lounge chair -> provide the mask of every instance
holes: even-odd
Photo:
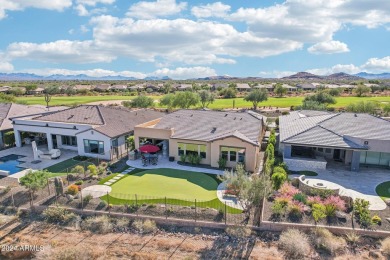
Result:
[[[39,158],[42,159],[49,159],[47,160],[54,159],[58,159],[61,155],[61,151],[58,149],[52,149],[48,152],[43,152],[40,150],[37,151],[38,155]]]

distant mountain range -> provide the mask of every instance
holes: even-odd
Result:
[[[170,78],[166,76],[162,77],[155,77],[151,76],[144,78],[127,77],[118,75],[114,76],[92,77],[84,74],[74,75],[68,75],[56,74],[48,76],[40,76],[35,74],[27,73],[0,73],[0,81],[28,81],[51,80],[65,81],[68,80],[119,80],[170,80]],[[316,75],[311,73],[305,72],[298,72],[298,73],[288,76],[281,78],[287,80],[308,80],[312,81],[317,80],[331,80],[329,81],[346,80],[353,81],[365,79],[390,79],[390,73],[373,74],[362,72],[352,75],[342,72],[329,75],[325,76]],[[255,80],[262,79],[259,77],[235,77],[225,75],[221,76],[211,76],[202,78],[188,79],[191,80],[232,80],[236,79],[241,80]]]
[[[56,80],[60,81],[65,80],[169,80],[170,78],[166,76],[162,77],[147,77],[143,79],[132,77],[127,77],[118,75],[114,76],[92,77],[84,74],[74,75],[68,75],[56,74],[48,76],[40,76],[35,74],[25,73],[0,73],[0,80],[5,81],[25,81],[48,80]]]

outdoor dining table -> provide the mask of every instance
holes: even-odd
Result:
[[[144,154],[144,156],[147,161],[147,163],[151,164],[152,162],[153,164],[153,160],[158,158],[157,154]],[[157,165],[157,160],[155,162]]]

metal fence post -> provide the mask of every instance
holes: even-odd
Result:
[[[81,190],[80,192],[81,205],[81,209],[83,212],[83,198]]]
[[[197,220],[197,201],[195,198],[195,214],[194,219],[195,217],[195,223]]]
[[[47,176],[47,182],[49,197],[51,195],[50,190],[49,179]]]
[[[165,206],[166,220],[168,218],[168,214],[167,203],[167,199],[165,196]]]
[[[136,207],[137,206],[138,208],[138,201],[137,194],[135,194]]]
[[[227,209],[226,200],[225,202],[225,206],[224,204],[225,208],[225,226],[227,223]]]

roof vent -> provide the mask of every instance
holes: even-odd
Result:
[[[236,118],[235,116],[233,120],[236,120]]]
[[[71,114],[68,118],[68,120],[74,117],[73,113],[72,116]]]
[[[242,120],[242,118],[239,119]]]
[[[354,117],[357,117],[357,114],[355,112]]]
[[[229,114],[225,114],[225,117],[229,116],[227,115]]]
[[[211,133],[216,133],[214,132],[218,129],[215,127],[213,127],[211,131]]]
[[[190,117],[193,117],[193,114],[191,114]]]

